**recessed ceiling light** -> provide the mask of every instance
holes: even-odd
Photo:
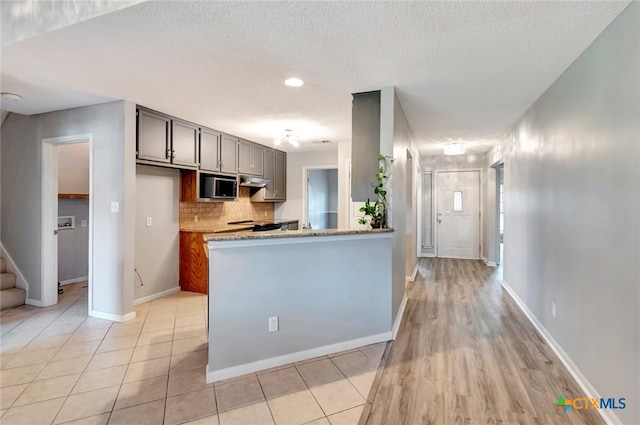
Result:
[[[466,153],[466,146],[462,143],[448,143],[443,146],[443,149],[444,155],[462,155]]]
[[[303,85],[304,83],[303,81],[297,78],[291,78],[284,81],[285,85],[292,87],[299,87]]]
[[[20,101],[22,98],[23,97],[18,94],[6,92],[2,92],[0,95],[2,98],[13,101]]]

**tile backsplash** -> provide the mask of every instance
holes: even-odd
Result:
[[[274,219],[274,203],[252,203],[250,200],[250,188],[246,187],[239,187],[239,195],[237,201],[213,202],[180,202],[180,228],[208,230],[212,230],[226,227],[228,222],[249,219],[259,221],[268,221]],[[193,219],[196,215],[198,218],[198,223]]]

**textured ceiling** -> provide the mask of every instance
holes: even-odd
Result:
[[[307,142],[302,149],[325,147],[308,142],[321,140],[344,141],[351,139],[351,93],[394,86],[421,150],[426,153],[452,138],[471,142],[472,151],[483,151],[518,118],[624,8],[629,2],[304,2],[151,2],[142,3],[2,46],[2,91],[18,92],[25,97],[21,102],[2,102],[3,109],[30,114],[119,99],[123,99],[268,145],[288,127]],[[287,88],[282,82],[293,75],[306,81],[302,88]]]

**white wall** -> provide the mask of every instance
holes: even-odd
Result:
[[[340,142],[338,145],[338,228],[348,229],[349,228],[351,200],[351,194],[349,170],[349,166],[351,162],[351,142]]]
[[[69,194],[89,194],[89,157],[90,153],[89,148],[89,142],[83,143],[75,143],[58,146],[58,193]]]
[[[322,166],[337,167],[338,153],[336,149],[335,151],[297,152],[291,152],[287,153],[287,200],[282,203],[275,204],[275,218],[296,219],[300,220],[300,227],[302,227],[304,202],[303,197],[303,167],[308,166]]]
[[[487,153],[466,153],[468,154],[451,156],[443,155],[422,155],[420,158],[421,167],[423,171],[433,171],[432,178],[433,187],[435,190],[436,174],[437,171],[451,170],[481,170],[481,196],[483,196],[483,201],[481,204],[481,212],[482,216],[481,223],[481,235],[483,236],[481,258],[489,258],[489,261],[495,261],[494,248],[487,239],[488,231],[494,227],[490,222],[490,217],[495,217],[494,204],[493,198],[495,190],[495,176],[492,176],[492,170],[487,164]],[[434,256],[437,235],[434,228],[433,236],[434,248],[420,248],[423,255]],[[432,214],[436,213],[436,205],[437,199],[433,196],[431,208]]]
[[[179,216],[180,174],[179,170],[156,167],[137,165],[136,183],[135,256],[135,266],[142,280],[143,286],[136,280],[134,296],[136,300],[155,295],[179,287]],[[152,218],[152,226],[146,226],[146,217]]]
[[[503,141],[505,168],[505,232],[504,279],[555,340],[601,397],[625,397],[627,409],[604,412],[616,416],[624,425],[640,423],[640,247],[640,48],[640,3],[633,1],[532,106],[514,126],[511,135]],[[557,318],[551,315],[551,302],[557,305]]]
[[[46,138],[93,133],[93,186],[92,190],[93,216],[93,262],[90,267],[91,273],[92,297],[90,304],[96,313],[121,317],[133,311],[133,280],[135,193],[135,105],[127,100],[25,117],[11,113],[2,127],[2,151],[1,233],[3,245],[25,277],[29,288],[29,299],[42,300],[42,257],[40,247],[42,243],[42,140]],[[120,213],[111,213],[110,207],[112,201],[120,202]]]

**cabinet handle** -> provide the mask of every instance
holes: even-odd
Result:
[[[171,154],[171,150],[169,149],[167,149],[165,158],[168,159],[169,159]]]

